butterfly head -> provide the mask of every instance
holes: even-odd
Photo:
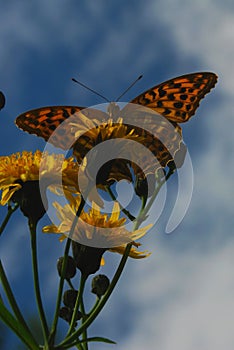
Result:
[[[115,117],[119,114],[120,108],[117,103],[113,102],[110,102],[110,103],[107,108],[107,112],[110,117],[111,118],[115,119]]]

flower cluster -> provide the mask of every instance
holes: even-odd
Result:
[[[139,240],[151,229],[152,225],[142,226],[151,204],[161,187],[173,172],[178,164],[182,164],[186,150],[182,145],[180,131],[174,134],[175,142],[168,145],[168,150],[151,132],[123,123],[122,117],[115,120],[111,118],[103,122],[93,119],[89,120],[82,112],[80,118],[66,125],[70,127],[76,140],[72,145],[74,157],[65,158],[63,154],[50,154],[39,150],[34,153],[25,151],[7,156],[0,156],[0,188],[1,192],[0,205],[8,205],[8,213],[1,227],[1,233],[14,211],[19,207],[28,220],[31,238],[35,293],[45,342],[48,349],[53,348],[65,349],[75,346],[80,349],[88,349],[87,328],[102,309],[112,292],[120,276],[128,258],[141,259],[150,256],[149,251],[139,251]],[[63,256],[58,259],[57,270],[60,280],[57,300],[52,328],[49,332],[40,292],[37,258],[36,231],[38,221],[44,216],[49,206],[47,189],[58,198],[52,203],[57,216],[57,225],[52,223],[43,227],[42,232],[58,234],[60,242],[66,242]],[[119,265],[112,280],[100,273],[93,278],[91,291],[97,298],[91,311],[86,312],[83,299],[85,282],[90,275],[96,273],[105,262],[103,256],[107,251],[122,254]],[[122,179],[133,185],[136,199],[142,204],[130,209],[123,207],[115,194],[117,185]],[[12,330],[17,329],[16,322],[22,322],[22,332],[18,333],[24,343],[31,348],[40,349],[20,313],[15,307],[17,321],[12,317],[10,323]],[[67,337],[55,346],[55,334],[59,317],[68,323]],[[10,318],[0,301],[0,312],[3,318],[7,315],[6,323]],[[0,265],[0,276],[7,291],[9,288]],[[104,204],[106,198],[113,200],[113,205],[108,207],[108,213]],[[144,155],[143,147],[148,149],[156,160]],[[80,270],[79,287],[70,280],[76,279],[78,270]],[[154,131],[165,133],[164,126],[158,126]],[[98,337],[98,341],[113,343],[109,339]],[[104,152],[113,156],[103,162]],[[8,297],[11,304],[15,303],[10,292]],[[65,280],[70,288],[64,291]],[[98,147],[103,144],[108,146],[104,149]],[[140,158],[143,169],[137,164]],[[150,204],[146,205],[149,197],[152,197]],[[53,140],[60,141],[56,135]],[[137,145],[131,148],[133,142]],[[180,160],[174,161],[174,156]]]
[[[63,350],[73,348],[88,350],[88,344],[93,341],[114,344],[112,340],[100,336],[88,337],[89,327],[102,310],[119,280],[128,258],[141,259],[150,256],[148,251],[138,251],[140,244],[136,241],[143,237],[154,225],[144,223],[152,222],[151,212],[156,217],[153,204],[161,188],[175,171],[182,166],[185,159],[186,149],[182,139],[182,131],[179,124],[188,121],[194,113],[200,101],[216,83],[217,75],[207,72],[201,72],[172,79],[152,88],[134,99],[120,109],[118,104],[113,102],[108,105],[106,112],[100,109],[65,106],[44,107],[23,113],[17,117],[16,123],[19,128],[42,137],[51,144],[68,152],[72,149],[73,157],[66,158],[61,154],[37,151],[34,153],[25,151],[7,156],[0,156],[0,205],[7,206],[7,214],[0,227],[0,235],[4,231],[13,213],[19,208],[28,219],[31,248],[33,279],[36,300],[43,338],[43,346],[35,338],[23,316],[17,303],[0,259],[0,278],[4,291],[4,297],[0,296],[0,317],[16,334],[28,349]],[[52,325],[49,327],[42,300],[39,273],[37,249],[37,237],[38,223],[47,212],[49,217],[53,207],[56,214],[48,225],[43,227],[42,232],[57,234],[61,242],[65,242],[64,253],[57,261],[58,289]],[[116,270],[111,279],[102,274],[95,275],[92,280],[90,292],[97,297],[89,310],[84,297],[87,292],[86,282],[91,274],[95,274],[105,262],[103,256],[108,251],[122,255]],[[63,339],[56,343],[59,318],[67,322],[67,331]],[[132,195],[123,190],[123,199],[118,191],[123,183],[132,188]],[[5,95],[0,91],[0,110],[5,107]],[[12,306],[10,311],[6,305]]]
[[[64,159],[64,155],[43,153],[39,150],[34,153],[25,151],[21,153],[13,154],[9,156],[0,156],[0,190],[3,190],[0,204],[5,205],[11,199],[15,192],[22,188],[25,183],[29,183],[35,181],[37,182],[42,181],[48,186],[52,188],[59,187],[60,183],[64,185],[64,189],[77,189],[77,176],[78,168],[72,157],[68,159]],[[62,175],[62,182],[61,179],[61,173]]]
[[[113,251],[123,253],[124,249],[122,242],[130,242],[143,236],[151,226],[139,229],[132,232],[125,229],[124,225],[126,218],[119,218],[121,210],[117,202],[114,205],[112,213],[110,217],[106,214],[102,214],[99,207],[93,202],[92,207],[88,212],[82,211],[80,217],[81,225],[73,230],[72,235],[69,234],[78,209],[81,203],[81,197],[77,180],[78,172],[78,166],[72,157],[65,159],[63,155],[43,153],[39,150],[34,153],[23,151],[25,152],[0,157],[0,189],[2,193],[0,204],[4,205],[11,202],[18,202],[24,214],[29,218],[37,215],[37,219],[41,218],[45,212],[43,206],[46,202],[41,202],[41,197],[42,193],[47,187],[52,191],[58,194],[65,193],[69,203],[63,206],[56,202],[54,203],[60,223],[58,227],[53,225],[44,227],[42,232],[54,232],[63,234],[61,240],[68,236],[76,241],[85,241],[87,245],[92,245],[92,239],[103,246],[111,246]],[[133,247],[129,255],[135,258],[147,257],[148,253],[139,253]],[[40,205],[40,213],[38,213],[38,202]],[[118,229],[112,232],[107,229]],[[112,241],[116,243],[115,248]],[[41,186],[39,188],[39,181]],[[137,246],[139,244],[133,243]]]

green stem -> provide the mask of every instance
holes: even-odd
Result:
[[[60,307],[61,306],[62,296],[64,284],[66,267],[67,263],[67,260],[70,248],[71,243],[71,239],[69,238],[68,237],[66,244],[63,259],[62,269],[61,274],[58,291],[56,303],[55,312],[53,321],[49,338],[49,344],[52,345],[54,344],[54,341],[56,333]],[[85,204],[83,197],[81,197],[81,201],[72,225],[70,232],[71,237],[73,233],[79,217],[82,211]]]
[[[100,301],[100,298],[97,297],[95,302],[92,308],[87,315],[89,317],[93,312],[95,308],[96,308]]]
[[[59,316],[59,312],[62,298],[62,295],[64,283],[65,278],[64,277],[66,269],[68,254],[70,249],[71,241],[72,240],[68,239],[67,240],[64,252],[62,268],[61,274],[58,291],[57,296],[55,311],[54,317],[49,338],[49,344],[53,344],[55,338],[58,320]]]
[[[170,176],[174,174],[176,169],[173,168],[173,169],[170,168],[165,178],[166,182],[170,177]]]
[[[168,175],[165,177],[163,179],[158,185],[155,189],[153,194],[150,199],[147,205],[146,206],[143,198],[142,208],[140,213],[136,220],[134,227],[134,230],[138,229],[142,222],[145,220],[146,216],[152,205],[161,188],[164,184],[169,178],[169,177],[173,174],[169,171]]]
[[[2,225],[0,227],[0,237],[7,224],[10,218],[13,213],[19,206],[19,204],[17,204],[13,207],[12,208],[9,204],[8,209],[8,211],[6,216],[4,220],[3,221]]]
[[[72,317],[69,329],[66,337],[67,337],[73,332],[75,328],[75,324],[77,320],[77,316],[82,299],[83,294],[86,280],[87,280],[87,276],[84,276],[82,273],[81,275],[80,284],[76,301]]]
[[[48,333],[49,335],[48,327],[45,315],[41,297],[40,288],[37,257],[37,243],[36,238],[37,240],[36,229],[36,223],[32,222],[29,222],[29,225],[31,237],[31,241],[32,259],[33,272],[34,282],[34,286],[38,310],[41,322],[44,340],[45,342],[45,346],[48,346]]]
[[[75,289],[70,279],[66,279],[67,282],[69,286],[72,290],[76,290]]]
[[[0,317],[5,324],[10,328],[27,347],[27,349],[34,350],[39,350],[39,347],[35,341],[27,331],[18,320],[17,321],[14,317],[8,310],[3,303],[2,299],[0,297]]]
[[[81,312],[83,316],[82,319],[82,324],[84,323],[87,317],[84,304],[83,298],[83,294],[82,294],[80,306]],[[88,335],[87,333],[87,329],[85,329],[82,334],[82,340],[84,341],[83,346],[84,350],[88,350],[88,343],[85,341],[83,340],[87,339]]]
[[[21,312],[18,306],[16,301],[9,283],[3,267],[1,261],[0,262],[0,278],[7,297],[10,304],[15,315],[15,316],[22,327],[24,327],[26,332],[28,333],[32,341],[36,344],[36,341],[33,336],[25,321]]]
[[[132,221],[134,221],[136,218],[127,210],[118,202],[119,205],[122,212]],[[106,189],[113,201],[117,201],[117,200],[114,194],[109,186],[104,187],[106,188]]]
[[[113,291],[121,275],[124,268],[132,246],[132,243],[129,243],[126,247],[126,248],[119,265],[109,287],[104,295],[100,300],[100,301],[96,307],[79,329],[72,334],[67,337],[58,345],[57,350],[60,347],[67,345],[74,341],[82,334],[84,330],[88,328],[93,321],[94,321],[105,305]]]
[[[82,344],[77,344],[73,346],[76,346],[78,350],[84,350]]]

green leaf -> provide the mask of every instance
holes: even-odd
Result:
[[[33,336],[25,321],[23,316],[18,306],[11,288],[7,278],[6,274],[2,265],[1,260],[0,261],[0,278],[8,300],[14,313],[15,317],[18,321],[25,329],[31,336],[32,339],[33,337]],[[36,342],[35,339],[34,342]]]
[[[76,346],[76,344],[92,342],[102,342],[111,344],[115,344],[117,343],[107,338],[101,337],[91,337],[89,338],[80,340],[80,341],[75,344]]]
[[[29,349],[33,350],[37,350],[40,348],[39,347],[31,337],[31,336],[27,331],[14,317],[8,310],[3,303],[1,299],[0,300],[0,317],[5,324],[10,328],[11,328],[14,333],[21,339],[24,344],[26,344]]]
[[[85,339],[80,342],[85,342],[86,340],[87,344],[89,342],[102,342],[111,344],[115,344],[117,343],[107,338],[101,337],[90,337],[92,338],[87,338],[85,341]]]
[[[68,344],[62,347],[65,349],[69,349],[73,346],[76,346],[83,343],[96,342],[102,342],[110,344],[115,344],[117,343],[107,338],[101,337],[92,337],[84,339]]]

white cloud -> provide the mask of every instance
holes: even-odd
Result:
[[[128,279],[128,285],[125,290],[125,297],[136,305],[136,312],[132,318],[133,326],[132,335],[130,334],[124,342],[119,339],[119,349],[140,350],[146,346],[150,349],[158,348],[162,350],[170,350],[173,344],[173,349],[189,350],[198,349],[205,350],[211,348],[217,350],[221,347],[229,350],[233,348],[234,337],[233,333],[234,285],[232,274],[234,259],[233,255],[234,241],[218,249],[212,249],[202,255],[192,251],[179,253],[174,251],[164,250],[163,246],[158,248],[150,264],[140,263],[133,273],[129,272]]]
[[[167,26],[167,30],[171,33],[174,42],[181,56],[185,55],[191,57],[191,60],[195,59],[200,61],[201,66],[211,70],[215,70],[222,82],[222,89],[231,94],[234,88],[234,82],[232,78],[232,74],[234,66],[233,60],[234,54],[234,46],[231,44],[234,40],[234,15],[233,4],[228,2],[224,3],[210,0],[193,2],[180,0],[175,3],[171,0],[158,2],[152,2],[151,23],[157,19],[157,13],[160,9],[160,19],[163,24]]]

